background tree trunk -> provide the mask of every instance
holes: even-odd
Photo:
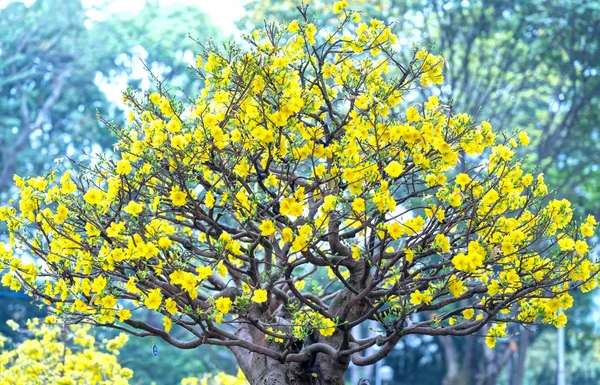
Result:
[[[259,353],[254,353],[244,348],[232,346],[230,349],[234,354],[241,369],[251,385],[344,385],[344,375],[349,365],[349,360],[336,360],[325,354],[317,353],[313,360],[302,362],[282,363]],[[252,326],[246,325],[240,325],[236,333],[239,338],[261,345],[273,348],[265,339],[263,333]]]
[[[521,332],[518,339],[518,347],[517,354],[513,361],[513,369],[511,375],[511,385],[523,385],[524,382],[526,354],[528,349],[531,336],[531,333],[526,329],[521,327]]]

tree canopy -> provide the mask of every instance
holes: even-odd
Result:
[[[123,95],[132,110],[125,128],[110,124],[118,138],[119,157],[99,156],[73,170],[34,178],[15,178],[20,197],[13,205],[0,208],[0,219],[6,221],[12,240],[0,256],[10,272],[2,277],[2,284],[37,295],[68,322],[83,322],[114,327],[138,336],[154,336],[185,350],[207,344],[229,347],[251,384],[309,383],[315,375],[325,384],[341,384],[348,364],[370,365],[385,357],[402,338],[410,335],[465,336],[487,329],[486,342],[490,347],[507,334],[507,324],[545,323],[563,327],[567,318],[560,310],[572,306],[571,289],[593,290],[598,266],[589,259],[587,239],[593,235],[596,223],[591,215],[581,223],[572,222],[573,206],[566,200],[551,199],[542,175],[524,170],[515,150],[530,143],[524,130],[497,137],[490,123],[456,111],[433,96],[421,101],[420,89],[443,84],[444,59],[424,49],[412,48],[409,60],[399,61],[397,38],[389,25],[375,19],[362,23],[360,14],[346,9],[346,1],[333,5],[337,25],[318,25],[301,9],[300,18],[280,28],[272,24],[247,36],[248,50],[229,43],[222,49],[208,44],[193,65],[204,85],[197,98],[181,100],[170,95],[160,82],[153,93],[129,91]],[[379,324],[374,337],[354,339],[351,330],[368,321]],[[136,315],[143,308],[162,314],[162,326],[142,321]],[[172,328],[188,332],[188,339],[174,338]],[[19,257],[31,254],[34,262]]]
[[[218,40],[221,35],[205,14],[196,7],[178,5],[162,6],[152,2],[135,15],[107,15],[104,21],[92,20],[80,0],[49,1],[38,0],[27,6],[21,2],[12,2],[0,10],[0,111],[4,117],[0,123],[0,192],[4,195],[11,184],[13,174],[26,175],[39,175],[51,169],[56,158],[73,157],[91,153],[95,145],[106,149],[114,139],[104,130],[95,115],[98,111],[108,118],[119,119],[118,110],[107,98],[96,79],[101,75],[108,83],[121,76],[129,77],[129,82],[139,86],[139,80],[132,76],[133,65],[142,56],[149,67],[159,76],[171,80],[171,86],[189,90],[193,76],[187,76],[183,59],[193,43],[187,36],[189,32],[197,38]]]

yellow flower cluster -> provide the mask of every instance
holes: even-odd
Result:
[[[67,326],[68,333],[64,333],[61,327],[52,324],[56,321],[56,317],[50,315],[43,324],[36,319],[28,320],[27,326],[32,337],[18,344],[12,349],[6,349],[0,352],[0,384],[5,385],[36,384],[47,384],[70,385],[83,383],[93,385],[103,385],[108,383],[116,385],[127,385],[133,375],[133,371],[120,365],[117,360],[118,349],[122,348],[127,340],[127,336],[122,334],[115,338],[105,341],[100,347],[89,332],[89,326]],[[0,336],[0,349],[7,343],[4,338]],[[15,328],[20,326],[13,322]]]
[[[318,330],[320,334],[324,337],[332,336],[336,330],[336,322],[333,320],[313,311],[304,311],[295,313],[292,322],[292,334],[297,340],[302,340],[314,330]]]

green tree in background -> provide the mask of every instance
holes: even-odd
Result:
[[[95,117],[97,110],[109,118],[120,119],[114,105],[110,103],[95,81],[99,73],[109,80],[121,76],[129,76],[132,85],[137,86],[140,81],[130,77],[135,62],[142,53],[149,68],[156,71],[157,75],[168,80],[171,86],[193,87],[192,77],[186,77],[186,54],[194,43],[187,34],[204,39],[221,37],[218,29],[210,24],[209,18],[196,7],[179,5],[161,7],[156,3],[149,3],[139,14],[110,16],[104,21],[95,21],[88,18],[80,0],[66,0],[62,1],[38,0],[28,7],[20,2],[10,3],[0,11],[0,112],[3,118],[0,124],[0,192],[4,192],[12,182],[13,174],[38,174],[52,168],[53,160],[66,154],[72,156],[92,151],[93,144],[106,148],[115,141]],[[174,72],[180,76],[173,80]]]
[[[27,7],[19,2],[11,3],[0,11],[0,110],[3,118],[0,124],[0,190],[5,191],[12,182],[13,173],[20,172],[30,174],[44,171],[59,154],[71,153],[74,145],[80,150],[90,149],[94,139],[100,140],[94,108],[104,109],[107,101],[93,82],[97,68],[105,67],[111,63],[101,50],[99,41],[95,41],[95,31],[88,33],[84,25],[85,19],[84,9],[78,1],[38,1]]]
[[[565,342],[566,354],[565,359],[566,377],[569,384],[586,385],[596,385],[600,376],[600,336],[595,325],[597,321],[589,311],[591,305],[584,302],[592,300],[591,296],[575,296],[575,302],[580,301],[584,303],[569,310],[569,322],[566,332]],[[557,335],[543,326],[535,339],[528,350],[525,365],[527,370],[524,374],[524,384],[554,384],[556,380],[557,366]],[[512,385],[508,378],[501,378],[498,384],[503,385]]]
[[[121,52],[120,62],[126,63],[131,67],[136,60],[144,59],[149,69],[163,81],[174,91],[178,88],[187,94],[192,94],[200,85],[197,77],[192,76],[187,69],[192,62],[197,48],[197,41],[204,41],[212,39],[217,43],[223,41],[225,37],[220,29],[213,25],[209,17],[197,7],[180,4],[161,5],[151,0],[140,12],[132,14],[118,14],[108,19],[100,25],[109,41],[116,47],[116,51]],[[141,78],[129,77],[129,85],[133,88],[139,88]]]

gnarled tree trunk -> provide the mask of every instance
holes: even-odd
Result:
[[[341,362],[332,358],[326,354],[316,353],[314,360],[309,361],[281,363],[274,359],[258,353],[254,353],[242,348],[236,347],[231,349],[234,353],[239,364],[247,379],[251,385],[344,385],[344,374],[348,367],[349,362]]]

